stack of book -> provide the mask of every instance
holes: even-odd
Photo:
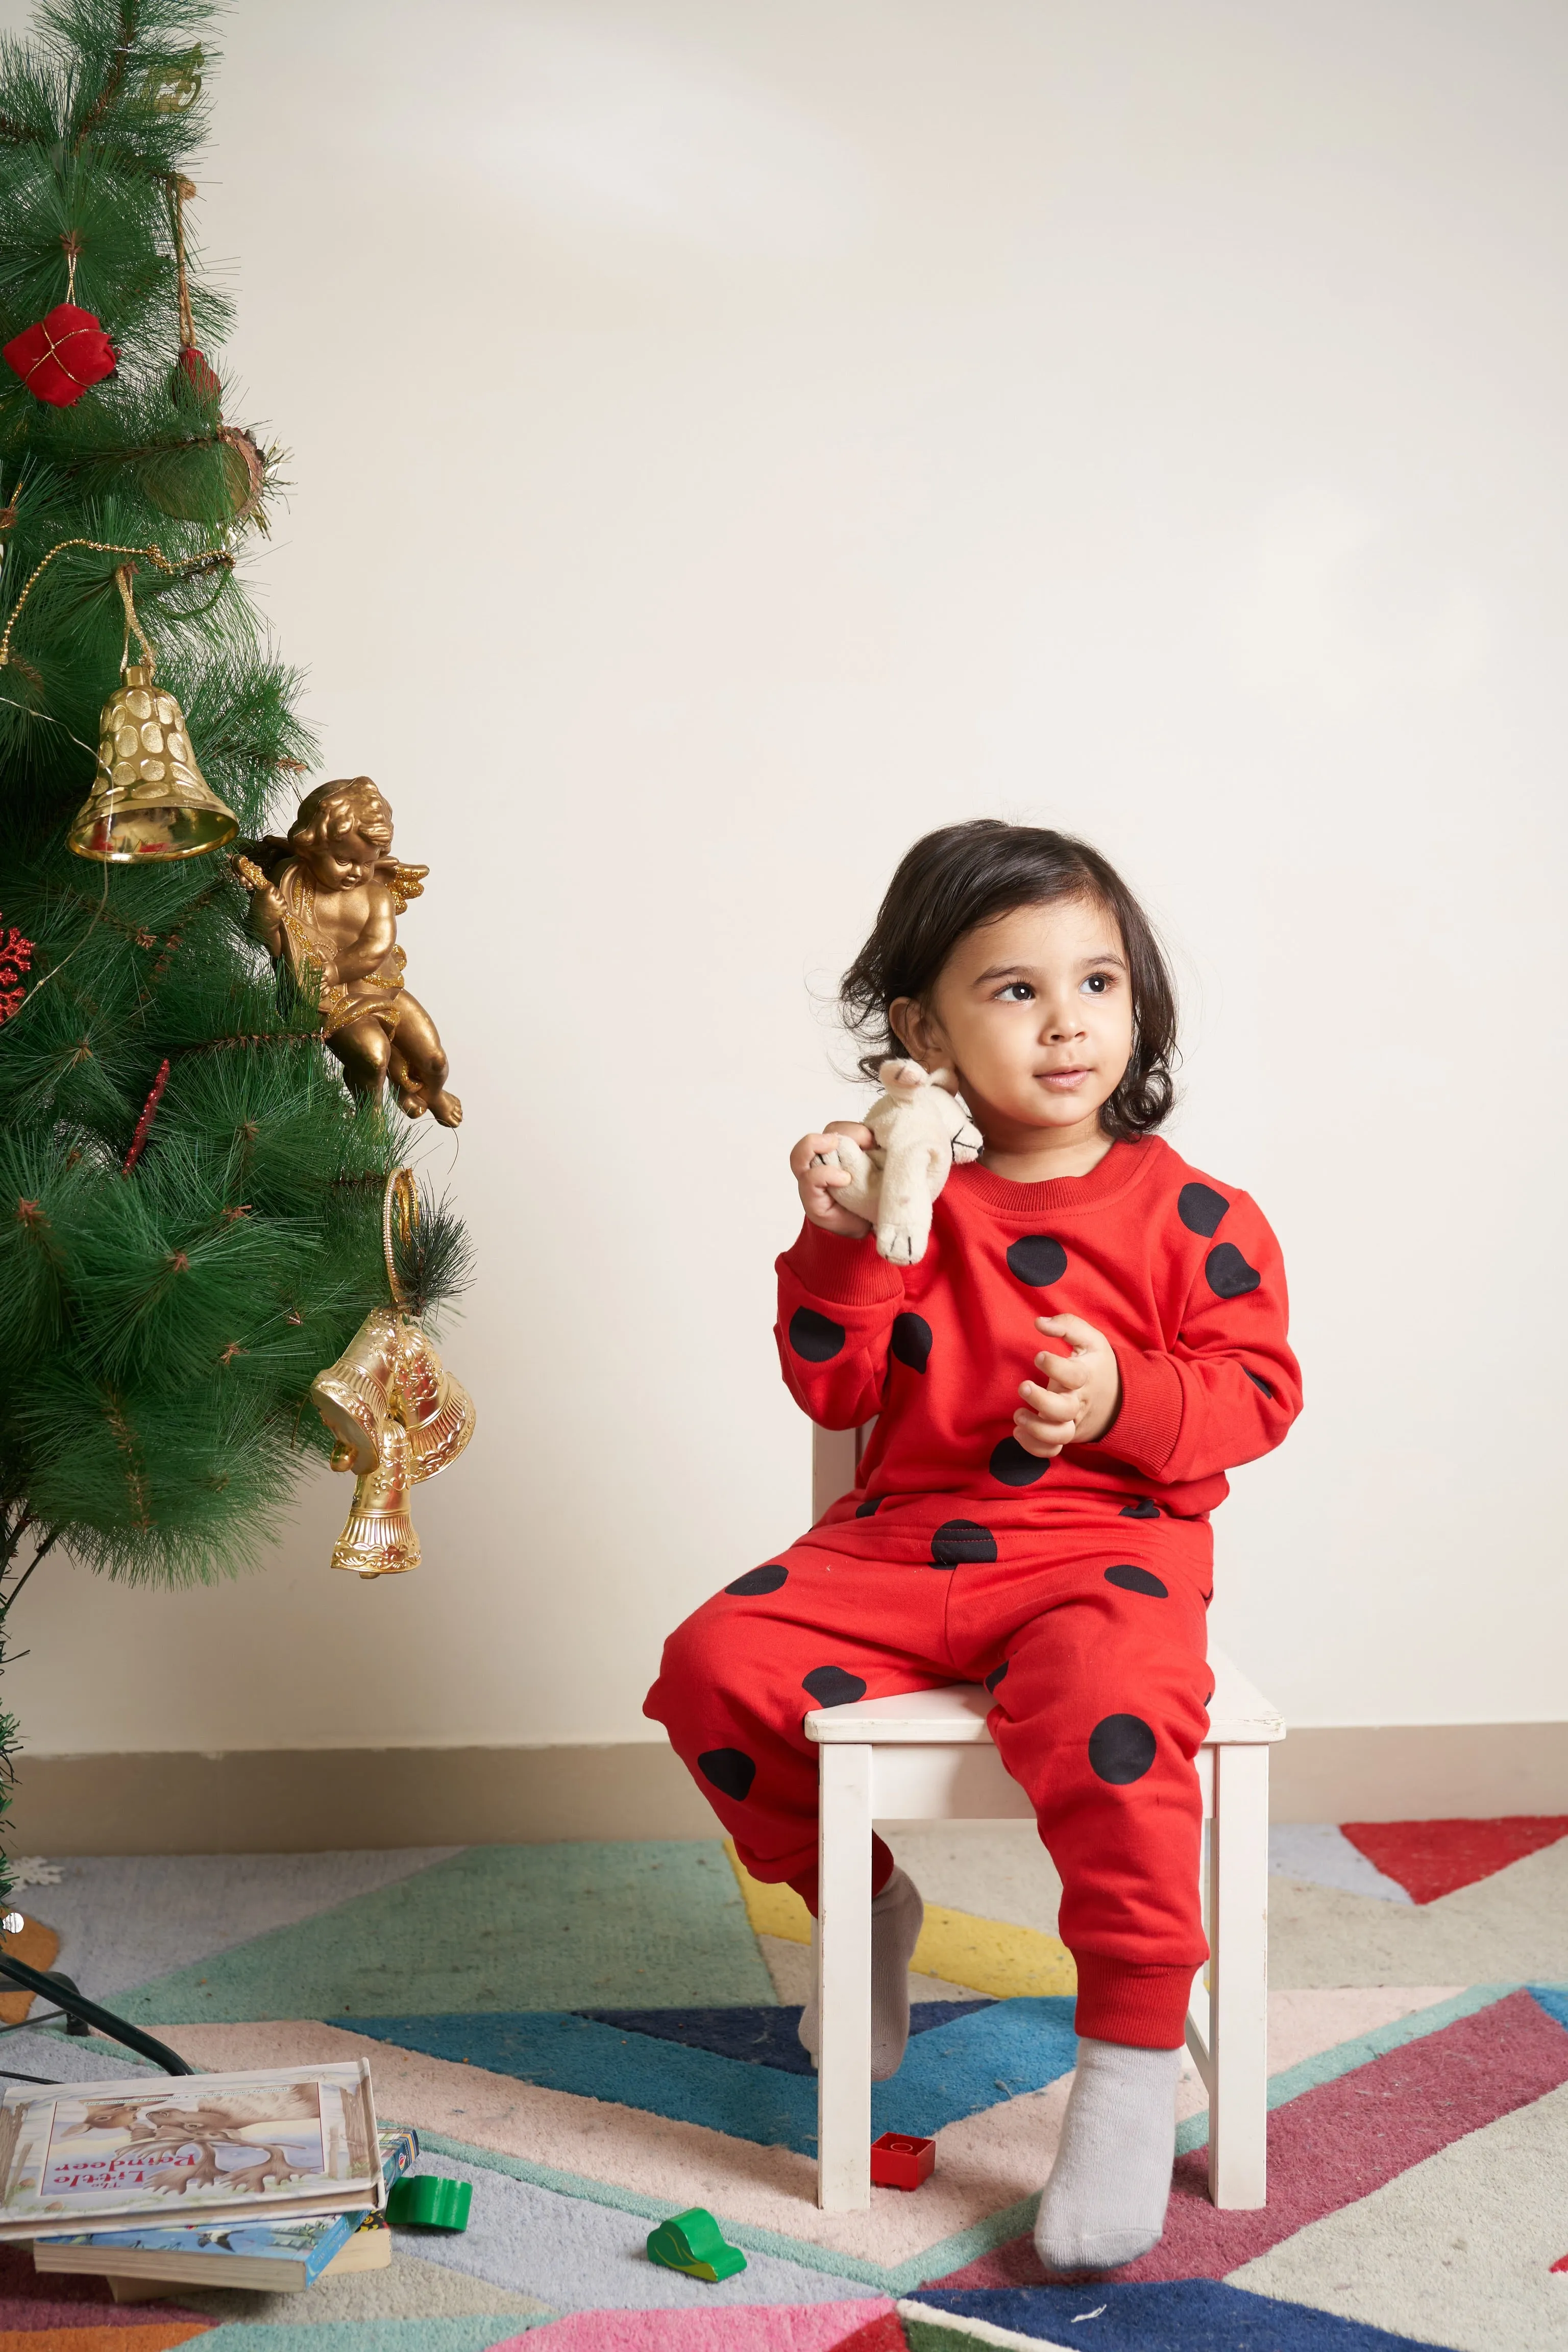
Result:
[[[8,2089],[0,2102],[0,2241],[32,2240],[38,2272],[89,2272],[108,2278],[119,2301],[144,2299],[172,2285],[228,2285],[287,2292],[305,2287],[328,2272],[380,2267],[391,2259],[384,2213],[388,2188],[416,2158],[418,2144],[413,2130],[377,2125],[368,2064],[363,2060],[219,2074]]]

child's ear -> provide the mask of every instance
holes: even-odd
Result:
[[[887,1010],[889,1035],[904,1055],[919,1061],[929,1048],[928,1016],[920,1000],[913,998],[900,998],[892,1002]]]

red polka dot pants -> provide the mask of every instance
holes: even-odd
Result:
[[[1207,1522],[1129,1517],[1092,1505],[1063,1508],[1059,1526],[994,1534],[973,1522],[951,1519],[921,1536],[919,1561],[831,1549],[837,1528],[822,1528],[711,1598],[669,1637],[644,1711],[663,1725],[755,1877],[793,1884],[816,1908],[817,1752],[804,1736],[804,1716],[816,1708],[960,1681],[986,1683],[995,1697],[990,1726],[1005,1766],[1027,1794],[1064,1886],[1058,1927],[1079,1969],[1079,2033],[1149,2048],[1179,2046],[1194,1974],[1208,1955],[1197,1900],[1202,1811],[1194,1759],[1206,1730],[1212,1684],[1205,1654],[1212,1549]],[[885,1882],[892,1859],[879,1840],[872,1885]]]

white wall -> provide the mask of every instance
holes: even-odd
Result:
[[[813,1002],[856,947],[898,852],[931,824],[987,811],[1083,829],[1148,896],[1178,953],[1188,1022],[1183,1150],[1259,1197],[1285,1241],[1310,1405],[1284,1454],[1241,1475],[1221,1520],[1220,1629],[1297,1722],[1527,1721],[1564,1712],[1561,954],[1566,14],[1535,0],[241,0],[200,215],[211,253],[233,257],[247,413],[289,446],[295,492],[257,567],[287,652],[307,666],[329,773],[374,773],[432,882],[404,926],[413,983],[442,1021],[468,1123],[429,1149],[473,1221],[483,1275],[448,1349],[483,1415],[467,1459],[417,1499],[426,1567],[366,1589],[326,1570],[348,1483],[316,1478],[265,1577],[197,1594],[127,1593],[52,1563],[29,1591],[14,1697],[37,1750],[613,1740],[653,1734],[637,1711],[665,1628],[803,1525],[808,1444],[773,1360],[770,1260],[794,1230],[784,1151],[801,1128],[851,1107]]]

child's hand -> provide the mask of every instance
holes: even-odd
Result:
[[[1047,1375],[1047,1386],[1026,1381],[1019,1389],[1025,1403],[1015,1415],[1015,1434],[1026,1451],[1038,1457],[1052,1458],[1068,1443],[1090,1443],[1104,1433],[1114,1419],[1121,1399],[1120,1367],[1113,1349],[1103,1334],[1078,1316],[1037,1318],[1037,1329],[1068,1342],[1072,1351],[1067,1358],[1047,1350],[1036,1356],[1036,1368]]]
[[[825,1158],[834,1151],[834,1137],[846,1136],[868,1151],[876,1140],[869,1128],[857,1122],[833,1121],[824,1132],[807,1134],[797,1142],[790,1156],[791,1170],[796,1180],[803,1209],[807,1221],[827,1231],[846,1237],[861,1238],[872,1229],[868,1222],[836,1205],[833,1193],[851,1181],[850,1172]]]

